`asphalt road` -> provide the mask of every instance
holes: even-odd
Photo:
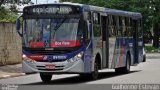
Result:
[[[117,74],[113,71],[115,70],[101,70],[99,76],[98,80],[92,81],[84,77],[80,77],[80,76],[75,74],[63,75],[53,75],[52,81],[48,83],[45,83],[41,82],[41,80],[39,76],[39,74],[34,74],[23,76],[11,78],[5,79],[0,79],[0,84],[13,84],[30,85],[70,85],[77,84],[75,85],[84,84],[160,84],[160,53],[158,54],[147,54],[147,61],[143,63],[141,63],[136,66],[132,66],[131,68],[131,72],[128,74]]]

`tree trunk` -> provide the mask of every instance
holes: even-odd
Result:
[[[158,25],[160,24],[156,22],[152,23],[154,24],[153,27],[154,36],[153,39],[153,47],[154,47],[158,48],[159,46],[159,40],[160,30],[158,29],[160,29]]]

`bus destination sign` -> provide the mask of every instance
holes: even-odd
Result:
[[[64,6],[56,6],[52,7],[54,6],[50,7],[52,6],[48,7],[43,6],[45,7],[41,6],[43,7],[38,6],[40,7],[30,7],[29,9],[29,7],[25,9],[24,10],[25,13],[30,15],[35,14],[75,14],[79,13],[80,9],[78,7]]]

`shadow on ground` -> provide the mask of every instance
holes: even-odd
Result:
[[[55,79],[50,82],[45,83],[43,82],[39,82],[35,83],[25,84],[26,85],[64,85],[75,84],[79,84],[92,81],[94,80],[90,80],[88,77],[82,76],[74,76],[72,77],[63,78],[59,79]],[[125,74],[118,74],[114,72],[101,72],[100,71],[99,76],[97,80],[105,79],[114,77],[123,75],[127,75]],[[142,70],[138,70],[140,71],[132,71],[129,73],[128,74],[139,72]],[[94,81],[96,81],[95,79]]]

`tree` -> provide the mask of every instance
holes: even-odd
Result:
[[[10,9],[11,11],[15,12],[19,11],[17,10],[18,6],[20,6],[26,4],[32,4],[34,3],[30,0],[1,0],[0,2],[0,6],[4,5],[2,6],[5,7],[6,7]]]
[[[77,3],[88,4],[90,0],[60,0],[60,2],[70,2]]]
[[[160,34],[160,8],[159,4],[160,6],[160,1],[158,0],[150,0],[152,13],[153,17],[153,30],[154,34],[153,41],[153,46],[158,48],[159,46],[160,41],[159,43]]]
[[[15,22],[17,17],[17,14],[13,12],[11,12],[7,10],[3,7],[1,7],[0,10],[0,22]]]
[[[11,4],[9,9],[13,12],[18,12],[17,7],[14,3],[12,6]]]
[[[0,8],[1,6],[5,0],[1,0],[0,3]]]
[[[0,19],[6,18],[4,17],[6,16],[8,12],[2,7],[1,9],[0,7]]]
[[[18,6],[24,4],[32,3],[31,0],[0,0],[0,22],[15,22],[17,15],[17,10],[18,12],[17,7]],[[8,7],[7,9],[5,8]]]
[[[10,4],[8,3],[13,4],[19,4],[17,5],[23,4],[27,4],[33,2],[30,0],[1,0],[0,2],[0,6],[3,4]]]

